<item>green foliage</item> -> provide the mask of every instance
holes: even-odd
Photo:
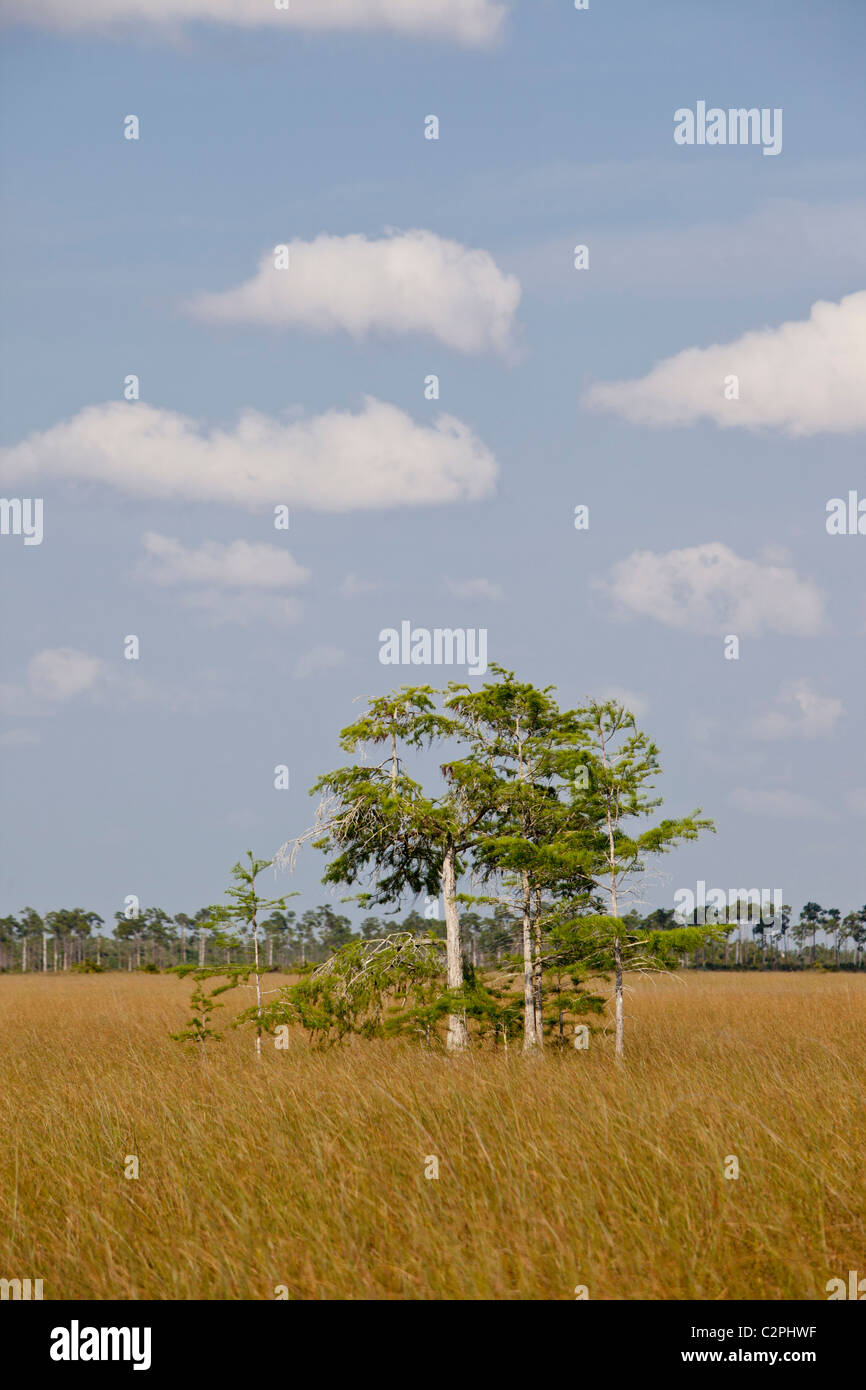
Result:
[[[320,1046],[341,1042],[350,1032],[369,1038],[395,1031],[395,1012],[429,1007],[439,1000],[441,969],[441,941],[402,932],[376,939],[351,941],[337,950],[330,958],[295,984],[280,989],[276,998],[261,1011],[261,1026],[269,1032],[282,1025],[300,1024]],[[239,1024],[255,1016],[252,1009],[238,1017]]]

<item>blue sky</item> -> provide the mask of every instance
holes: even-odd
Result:
[[[219,898],[231,864],[247,846],[266,856],[310,821],[314,777],[340,760],[336,734],[357,712],[356,698],[435,673],[380,665],[378,631],[401,624],[488,628],[490,658],[560,692],[563,703],[621,690],[662,749],[664,805],[673,813],[703,806],[719,833],[667,857],[645,890],[646,906],[670,905],[679,886],[781,887],[790,904],[813,898],[846,911],[863,903],[865,537],[827,535],[826,502],[866,486],[863,464],[866,211],[862,69],[866,16],[860,4],[613,4],[536,0],[508,5],[497,42],[461,43],[427,0],[433,34],[357,30],[187,22],[92,31],[84,0],[9,2],[2,71],[2,488],[4,496],[44,498],[43,544],[2,535],[2,910],[81,904],[110,919],[129,893],[176,912]],[[142,447],[127,433],[141,405],[231,433],[248,409],[286,425],[339,411],[359,418],[369,395],[407,416],[403,439],[422,444],[440,412],[456,418],[497,462],[498,481],[476,500],[412,502],[351,505],[308,506],[296,467],[290,532],[276,532],[263,494],[225,502],[191,476],[182,497],[148,481],[152,466],[185,478],[189,440]],[[432,262],[418,265],[417,323],[384,322],[363,334],[246,316],[216,322],[189,308],[196,296],[238,290],[273,246],[361,236],[381,247],[390,228],[485,252],[494,267],[464,314],[477,270],[462,264],[454,334],[475,314],[483,335],[513,276],[521,287],[506,346],[461,350],[423,318],[448,292]],[[697,104],[783,109],[784,148],[675,146],[674,111]],[[706,405],[715,359],[675,361],[669,386],[634,387],[662,360],[721,343],[742,384],[742,424]],[[229,584],[225,548],[240,542],[287,551],[306,582]],[[315,290],[344,310],[363,275],[347,253]],[[116,435],[111,414],[46,445],[39,435],[109,402],[129,411]],[[280,885],[319,903],[321,862],[310,852]],[[727,579],[703,602],[693,579],[714,545]],[[172,574],[147,557],[146,535],[177,542]],[[627,383],[595,409],[589,392],[609,382]],[[141,402],[122,401],[127,374],[140,376]],[[740,660],[724,660],[723,637],[740,633]],[[139,635],[141,659],[123,660],[124,635]],[[274,790],[273,767],[290,766],[291,790]],[[574,270],[575,244],[589,245],[590,269]],[[810,328],[814,303],[843,306]],[[590,506],[590,530],[573,529],[578,503]],[[140,140],[123,139],[128,113],[140,117]],[[95,447],[104,452],[111,480],[90,468]],[[440,140],[424,140],[424,118],[439,116]],[[425,400],[424,378],[439,375],[440,400]],[[764,328],[772,334],[768,350],[743,338]]]

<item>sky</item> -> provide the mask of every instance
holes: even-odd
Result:
[[[701,806],[718,830],[661,859],[642,887],[640,908],[670,907],[679,888],[749,886],[849,910],[866,901],[863,653],[866,634],[866,137],[862,75],[866,11],[859,1],[707,4],[548,0],[294,0],[289,11],[255,0],[2,0],[2,281],[0,490],[7,503],[2,565],[0,913],[80,905],[111,921],[129,894],[174,913],[219,900],[234,862],[248,847],[265,859],[312,822],[314,779],[344,761],[337,737],[369,698],[406,682],[484,681],[463,667],[383,666],[380,633],[389,628],[486,630],[487,658],[575,703],[593,695],[623,698],[661,749],[663,809],[674,816]],[[683,111],[765,111],[780,143],[677,143]],[[322,857],[308,849],[272,887],[306,907],[342,896],[321,886]]]

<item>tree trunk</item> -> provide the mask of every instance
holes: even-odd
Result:
[[[261,1025],[262,995],[259,969],[258,928],[254,914],[253,919],[253,938],[255,962],[255,981],[257,1017],[256,1030],[256,1052],[257,1058],[261,1058],[261,1043],[262,1029]]]
[[[536,1034],[538,1048],[543,1048],[544,1042],[543,1017],[543,980],[541,926],[541,907],[540,894],[536,891],[534,934],[533,990]]]
[[[523,1049],[525,1053],[536,1051],[539,1045],[536,1023],[536,1012],[530,889],[528,871],[522,870],[523,908],[523,926],[522,935],[524,970],[524,1038]]]
[[[614,939],[615,987],[615,1008],[616,1028],[615,1055],[618,1062],[622,1062],[624,1055],[624,1026],[623,1003],[623,976],[621,942],[618,936]]]
[[[447,983],[449,991],[461,989],[463,985],[463,968],[460,935],[459,913],[456,901],[456,850],[452,845],[447,848],[443,861],[441,877],[446,931]],[[449,1014],[448,1030],[446,1042],[447,1049],[453,1051],[465,1049],[468,1044],[468,1038],[465,1014]]]

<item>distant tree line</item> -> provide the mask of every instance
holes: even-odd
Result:
[[[170,914],[159,908],[145,908],[133,919],[118,911],[111,934],[101,932],[105,922],[97,913],[78,908],[56,910],[41,916],[31,907],[0,919],[0,971],[8,971],[161,970],[184,964],[242,964],[251,959],[252,943],[228,938],[213,920],[215,909],[209,905],[192,914]],[[791,907],[785,904],[774,922],[753,921],[747,904],[721,929],[721,938],[680,956],[682,967],[708,969],[863,969],[866,952],[866,906],[845,913],[809,901],[795,919]],[[259,924],[263,965],[290,972],[323,962],[347,944],[400,933],[445,939],[444,921],[413,909],[403,915],[366,916],[358,927],[328,904],[304,911],[274,911]],[[468,966],[475,971],[500,968],[521,950],[522,918],[500,903],[489,914],[467,909],[461,913],[462,946]],[[658,908],[642,916],[634,910],[623,914],[623,926],[636,932],[675,930],[674,910]]]

